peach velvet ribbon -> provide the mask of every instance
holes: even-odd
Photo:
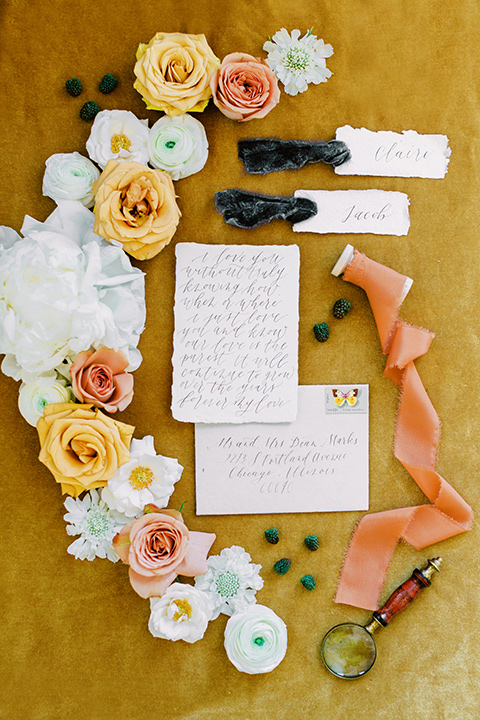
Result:
[[[428,330],[410,325],[398,317],[398,309],[403,299],[406,277],[372,260],[355,250],[353,258],[344,271],[343,279],[360,287],[366,292],[375,318],[384,354],[389,354],[384,374],[402,389],[399,407],[393,453],[410,474],[432,504],[396,509],[365,515],[356,527],[346,554],[335,598],[336,602],[372,610],[377,609],[387,569],[397,543],[400,539],[419,549],[470,529],[473,517],[472,509],[461,497],[435,470],[440,432],[440,420],[427,394],[413,361],[427,352],[434,336]]]

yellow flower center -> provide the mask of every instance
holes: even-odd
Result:
[[[181,622],[187,619],[191,618],[193,610],[188,600],[184,599],[176,599],[174,602],[175,606],[178,608],[177,611],[173,617],[173,620],[176,622],[180,621]]]
[[[111,139],[111,149],[113,153],[118,153],[122,148],[128,151],[131,147],[131,143],[129,139],[126,135],[122,134],[114,134]]]
[[[129,478],[129,482],[132,487],[136,490],[140,490],[146,488],[153,482],[154,478],[154,474],[150,467],[143,466],[138,466],[131,471]]]

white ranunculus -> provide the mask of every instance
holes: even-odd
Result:
[[[70,153],[58,153],[49,157],[46,162],[46,168],[43,179],[43,195],[48,196],[56,202],[60,200],[78,200],[88,208],[93,207],[95,199],[92,184],[101,176],[98,168],[87,158],[76,152]]]
[[[86,146],[89,157],[103,169],[110,159],[119,160],[125,159],[147,164],[149,156],[147,144],[149,135],[148,120],[140,120],[131,111],[123,110],[103,110],[96,115]]]
[[[150,599],[151,613],[149,621],[149,629],[154,637],[176,641],[183,640],[189,643],[195,642],[203,637],[211,616],[211,606],[208,597],[202,592],[190,585],[173,582],[162,597],[155,597]]]
[[[0,228],[0,353],[6,353],[1,368],[6,375],[29,382],[50,372],[68,357],[73,357],[81,351],[105,346],[123,351],[129,360],[129,370],[137,369],[142,357],[136,348],[145,320],[144,273],[132,267],[125,251],[108,243],[93,232],[94,215],[78,201],[59,201],[59,205],[43,224],[27,216],[21,229],[23,239],[9,228]]]
[[[285,656],[287,648],[287,629],[285,624],[270,608],[258,604],[250,606],[245,612],[236,613],[228,620],[225,630],[224,643],[228,658],[238,670],[250,674],[266,673],[278,666]]]
[[[56,373],[48,376],[40,376],[35,380],[28,383],[24,383],[20,386],[18,404],[20,412],[26,421],[31,425],[36,427],[38,419],[43,416],[43,410],[45,406],[51,403],[59,403],[76,402],[71,389],[67,386],[66,382],[63,378],[58,379]]]
[[[175,181],[198,172],[204,167],[208,157],[208,142],[204,127],[197,119],[187,113],[174,117],[164,116],[155,123],[150,130],[148,145],[151,165],[167,172]]]
[[[114,476],[108,483],[103,492],[103,498],[111,508],[130,517],[134,517],[143,510],[145,506],[152,503],[161,508],[166,507],[174,488],[174,484],[180,479],[183,469],[176,459],[160,455],[156,455],[153,436],[146,436],[142,439],[132,439],[130,447],[131,460],[118,468]]]

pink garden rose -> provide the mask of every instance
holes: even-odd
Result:
[[[129,363],[123,351],[104,348],[94,352],[90,351],[85,351],[78,354],[70,369],[70,373],[72,380],[72,390],[76,398],[83,403],[90,403],[111,413],[124,410],[131,402],[133,395],[133,375],[125,371]]]
[[[209,533],[189,531],[178,511],[160,509],[151,504],[148,512],[140,518],[132,521],[123,527],[113,540],[113,546],[123,562],[130,566],[129,571],[130,581],[134,590],[143,598],[161,597],[178,575],[193,577],[207,572],[206,557],[215,539],[216,535]]]
[[[234,120],[245,121],[266,116],[277,104],[280,98],[280,92],[277,79],[273,72],[264,60],[244,53],[231,53],[224,58],[219,68],[212,77],[210,83],[214,103],[224,115]]]

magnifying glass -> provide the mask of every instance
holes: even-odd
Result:
[[[324,663],[328,670],[337,677],[345,679],[355,679],[363,676],[373,667],[377,654],[376,646],[373,634],[377,629],[388,625],[392,618],[411,603],[418,595],[423,588],[431,585],[431,579],[435,572],[440,570],[442,559],[439,557],[428,560],[425,568],[421,570],[415,569],[410,578],[397,588],[392,594],[382,608],[374,612],[371,621],[365,626],[353,623],[344,623],[334,626],[324,637],[321,650]]]

